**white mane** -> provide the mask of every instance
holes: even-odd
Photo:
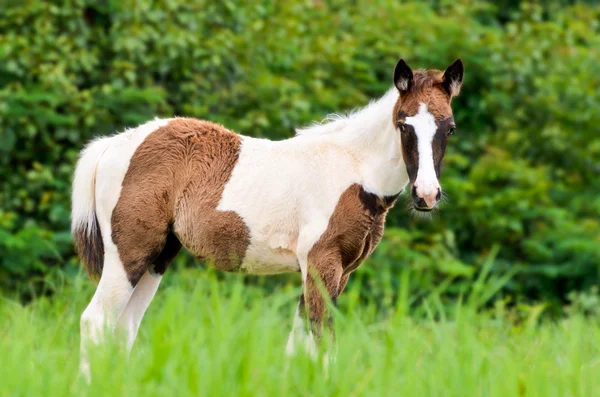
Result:
[[[321,122],[316,122],[306,127],[300,128],[296,130],[296,136],[320,135],[341,132],[345,135],[358,137],[366,133],[373,133],[373,130],[379,130],[386,127],[388,123],[392,123],[392,110],[398,98],[398,93],[397,89],[393,88],[389,90],[379,99],[371,101],[368,105],[363,108],[343,114],[330,114]]]

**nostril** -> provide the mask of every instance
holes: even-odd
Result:
[[[416,200],[418,197],[417,193],[417,189],[416,186],[413,185],[411,192],[412,196],[412,198]]]
[[[441,200],[442,194],[441,189],[438,188],[438,191],[436,197],[436,201],[440,201]]]

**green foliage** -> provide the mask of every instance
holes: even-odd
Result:
[[[600,58],[600,7],[590,4],[564,1],[518,4],[509,0],[495,4],[477,0],[414,2],[357,1],[301,2],[224,2],[169,0],[153,2],[66,0],[60,2],[34,1],[9,3],[0,10],[0,285],[14,289],[59,267],[73,272],[73,249],[68,236],[70,180],[78,152],[92,136],[112,133],[159,116],[185,115],[217,121],[243,134],[279,139],[291,136],[295,127],[323,118],[326,114],[360,106],[389,89],[392,68],[400,55],[414,67],[444,67],[460,56],[467,65],[462,95],[453,103],[459,131],[450,141],[441,183],[449,197],[442,212],[430,222],[410,220],[401,204],[391,213],[385,238],[368,265],[357,272],[367,292],[388,300],[395,299],[402,272],[409,268],[423,290],[443,284],[447,295],[458,296],[471,284],[494,246],[500,247],[490,270],[496,276],[510,269],[520,270],[501,292],[517,299],[543,299],[559,309],[570,291],[584,291],[600,283],[600,138],[597,132],[600,121],[600,77],[596,71]],[[388,284],[389,291],[378,290]]]

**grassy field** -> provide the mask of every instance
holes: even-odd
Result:
[[[244,286],[241,278],[230,278],[228,283],[219,282],[212,272],[187,271],[169,274],[148,312],[129,361],[113,344],[100,349],[93,356],[93,381],[89,388],[77,375],[79,335],[79,316],[93,292],[93,284],[81,277],[65,282],[61,296],[40,298],[25,307],[5,298],[0,303],[0,396],[112,395],[313,396],[600,396],[600,328],[599,323],[576,316],[559,321],[539,324],[534,317],[520,325],[510,324],[493,314],[476,314],[466,304],[448,315],[437,309],[435,299],[426,300],[424,308],[431,318],[419,319],[406,315],[406,298],[385,310],[359,302],[353,291],[342,297],[337,322],[339,347],[336,361],[330,365],[327,377],[320,361],[312,361],[305,353],[286,359],[284,349],[296,304],[297,290],[283,288],[269,295],[262,288]]]

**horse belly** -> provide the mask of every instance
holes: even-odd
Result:
[[[293,250],[293,244],[292,239],[280,238],[273,238],[263,241],[253,240],[248,248],[243,262],[240,269],[242,272],[260,275],[276,274],[301,271],[296,256]]]

